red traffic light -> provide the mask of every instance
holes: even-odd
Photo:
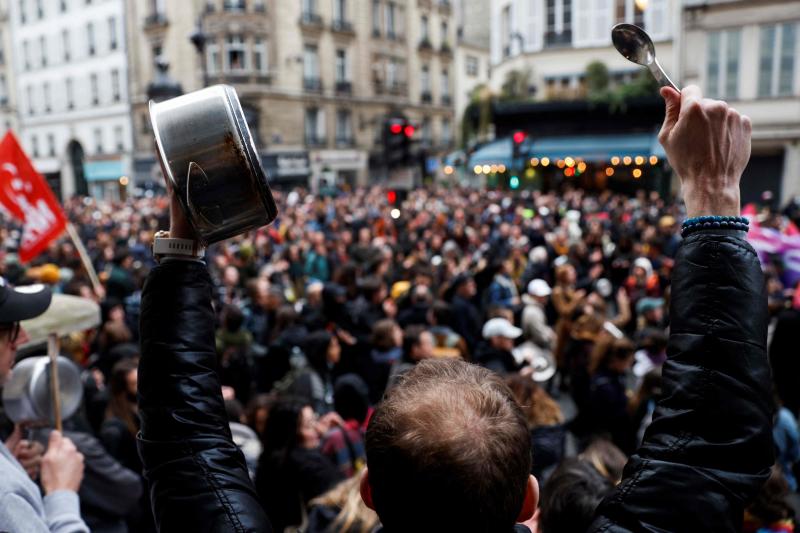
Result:
[[[397,123],[393,123],[390,127],[390,132],[395,135],[399,134],[403,131],[403,127],[401,124]]]
[[[523,132],[521,131],[517,131],[513,133],[513,142],[516,144],[520,144],[525,140],[526,136],[527,135]]]
[[[406,125],[404,129],[404,133],[406,137],[413,137],[413,136],[415,132],[415,127],[412,125]]]
[[[393,190],[388,190],[386,194],[387,200],[390,205],[394,205],[395,204],[397,199],[397,195],[395,191]]]

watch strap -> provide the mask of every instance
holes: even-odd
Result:
[[[163,238],[158,236],[154,239],[153,246],[153,254],[157,256],[184,256],[194,258],[203,258],[205,254],[205,250],[197,241],[189,239],[171,238]]]

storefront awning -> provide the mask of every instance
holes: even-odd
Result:
[[[510,137],[493,141],[484,145],[479,148],[470,156],[469,165],[485,165],[502,164],[510,167],[512,156],[512,142]]]
[[[526,159],[535,157],[540,158],[546,157],[552,160],[563,159],[567,157],[579,158],[588,162],[605,162],[616,156],[656,156],[663,159],[665,155],[655,133],[631,133],[627,134],[593,135],[587,136],[564,136],[543,138],[525,141],[522,146],[522,154]],[[469,160],[469,165],[501,165],[512,166],[512,138],[503,138],[484,145],[473,153]]]
[[[530,157],[547,157],[552,160],[563,159],[567,157],[580,158],[588,162],[601,162],[608,161],[615,156],[623,157],[648,156],[655,155],[659,157],[664,157],[662,146],[658,142],[655,134],[643,133],[627,134],[558,137],[539,139],[534,141],[528,151]]]
[[[91,182],[100,181],[106,181],[117,180],[124,175],[124,170],[122,161],[92,161],[84,163],[84,171],[86,180]]]

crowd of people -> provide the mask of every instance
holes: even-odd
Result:
[[[243,451],[262,502],[275,529],[304,526],[306,532],[374,530],[378,517],[361,502],[358,479],[365,463],[364,434],[373,409],[395,382],[423,359],[458,358],[479,364],[501,376],[523,408],[534,445],[532,471],[542,483],[543,531],[577,531],[589,524],[595,506],[622,477],[622,466],[641,441],[661,391],[660,368],[666,358],[671,269],[680,240],[681,205],[644,192],[632,197],[570,189],[558,193],[418,189],[390,205],[384,188],[373,188],[320,196],[297,191],[277,193],[281,214],[274,225],[210,247],[206,260],[214,280],[218,368],[233,436]],[[76,223],[103,284],[93,289],[71,241],[58,241],[30,267],[15,263],[13,242],[20,235],[11,223],[3,226],[3,275],[15,285],[42,280],[59,291],[95,299],[102,307],[102,326],[69,339],[63,348],[86,371],[84,408],[67,427],[96,436],[120,467],[109,472],[124,490],[83,499],[84,518],[94,531],[152,531],[149,495],[141,478],[142,464],[136,449],[138,325],[142,284],[153,263],[150,247],[154,230],[167,225],[168,200],[156,195],[116,204],[76,197],[65,207]],[[775,433],[779,459],[762,500],[746,514],[753,530],[792,520],[789,493],[797,490],[794,468],[800,454],[795,393],[789,386],[788,397],[779,397]],[[778,270],[767,268],[775,336],[772,356],[778,365],[791,365],[798,313],[793,288],[781,286]],[[780,220],[781,215],[765,208],[760,215],[770,224]],[[586,489],[578,498],[565,496],[577,486]],[[116,505],[92,505],[101,499],[119,500]]]

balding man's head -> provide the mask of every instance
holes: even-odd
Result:
[[[529,516],[535,508],[538,491],[530,475],[531,465],[530,437],[524,417],[504,383],[491,371],[457,360],[428,360],[420,363],[402,378],[372,417],[367,433],[368,484],[364,486],[365,500],[371,500],[387,531],[457,530],[496,532],[510,530],[517,518]]]

